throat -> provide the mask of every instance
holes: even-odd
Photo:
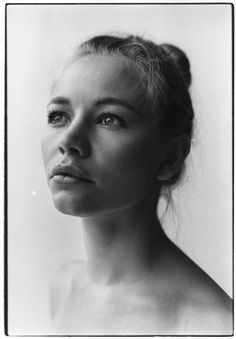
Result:
[[[85,241],[88,257],[87,270],[90,281],[97,284],[108,285],[127,283],[133,283],[142,280],[154,271],[162,248],[165,237],[160,225],[156,218],[155,222],[144,227],[140,225],[124,225],[124,226],[113,224],[108,227],[96,225],[96,228],[90,225],[85,225]]]

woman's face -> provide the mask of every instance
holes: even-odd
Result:
[[[89,216],[103,213],[107,213],[136,205],[145,198],[156,183],[155,175],[164,153],[164,148],[158,133],[158,129],[150,114],[142,109],[142,96],[140,92],[139,78],[134,65],[129,65],[119,56],[98,56],[93,55],[80,58],[64,70],[54,87],[51,100],[48,105],[48,123],[45,136],[42,143],[42,150],[49,186],[51,190],[55,206],[63,213],[79,216]]]

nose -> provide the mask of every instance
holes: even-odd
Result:
[[[89,157],[91,150],[90,142],[89,141],[85,126],[82,126],[78,124],[74,124],[72,123],[69,127],[63,130],[60,136],[59,145],[58,144],[59,151],[61,154],[70,156],[74,156],[84,158]]]

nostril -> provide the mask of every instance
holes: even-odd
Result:
[[[88,157],[90,154],[91,150],[89,141],[84,139],[78,139],[76,140],[63,140],[59,143],[58,147],[58,151],[63,155],[67,155],[83,157]]]
[[[64,154],[65,152],[63,148],[61,147],[59,147],[59,149],[60,153]]]
[[[59,146],[59,152],[64,155],[66,153],[72,155],[76,155],[80,154],[80,151],[73,147],[69,147],[64,149],[63,147]]]
[[[68,151],[71,155],[79,155],[77,154],[81,155],[81,154],[80,150],[77,149],[73,147],[70,147]]]

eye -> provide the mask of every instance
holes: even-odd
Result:
[[[110,113],[105,113],[101,115],[98,120],[98,123],[105,127],[109,127],[114,128],[122,127],[125,123],[125,121],[120,117],[114,114]]]
[[[62,112],[54,111],[50,111],[52,112],[48,112],[47,117],[48,115],[48,124],[56,125],[57,126],[61,126],[65,124],[69,121],[69,118],[66,113]]]

